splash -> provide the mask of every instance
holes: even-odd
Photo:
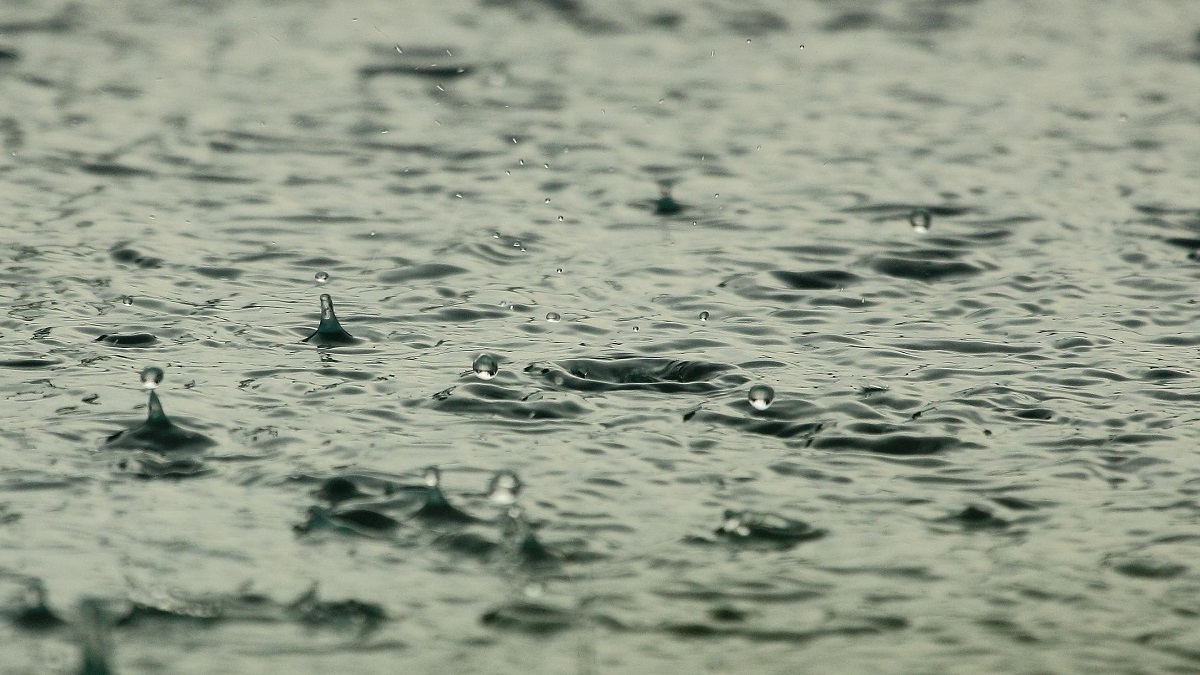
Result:
[[[310,341],[320,346],[328,346],[356,344],[359,340],[351,335],[343,329],[336,316],[332,299],[329,294],[322,294],[320,298],[321,310],[321,318],[318,328],[302,341],[308,342]]]

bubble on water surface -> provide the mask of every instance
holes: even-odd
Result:
[[[920,233],[924,233],[929,231],[931,227],[932,215],[928,209],[914,209],[909,216],[909,221],[914,231]]]
[[[330,276],[327,272],[322,271],[315,273],[315,280],[317,284],[322,285],[326,283],[330,280]]]
[[[770,386],[764,385],[756,385],[750,388],[748,395],[748,400],[751,406],[760,411],[764,411],[769,408],[773,401],[775,396],[775,392]]]
[[[122,304],[126,306],[130,306],[134,303],[134,299],[130,296],[126,295],[121,297]]]
[[[699,320],[702,322],[707,322],[710,317],[710,313],[707,311],[702,311],[699,315]]]
[[[162,381],[164,376],[164,371],[160,368],[151,366],[143,369],[140,374],[140,377],[143,387],[150,390],[156,389]]]
[[[423,476],[423,481],[426,486],[430,488],[435,488],[439,486],[441,477],[440,470],[437,466],[430,466],[425,469]]]
[[[488,491],[488,496],[491,501],[500,505],[511,505],[516,503],[523,485],[518,476],[512,471],[505,470],[496,473],[489,482]]]
[[[561,321],[561,315],[556,312],[549,312],[546,316],[546,321],[553,323]]]
[[[475,375],[482,380],[489,380],[495,377],[498,371],[499,364],[497,358],[491,355],[484,354],[477,357],[473,362],[472,369]]]

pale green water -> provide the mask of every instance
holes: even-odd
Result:
[[[1200,244],[1199,164],[1200,6],[1176,2],[812,2],[744,3],[93,1],[69,4],[9,0],[0,7],[0,345],[0,610],[0,673],[80,673],[80,641],[105,651],[114,673],[650,673],[654,672],[1129,673],[1197,672],[1200,602],[1195,295]],[[157,393],[176,427],[211,440],[129,433],[147,418],[138,373],[151,364],[166,371]],[[29,628],[20,621],[33,579],[43,583],[51,611],[80,627],[79,609],[121,621],[113,629]],[[527,527],[486,496],[489,478],[506,468],[524,481],[519,504],[548,553],[519,545]],[[316,329],[325,292],[355,344],[326,348],[302,340]],[[440,465],[445,504],[421,512],[428,465]],[[367,494],[333,506],[321,484],[339,476]],[[672,182],[682,213],[655,215],[660,181]],[[774,404],[759,412],[746,399],[752,384],[772,386]],[[723,518],[726,509],[767,513],[765,527]],[[494,380],[471,373],[480,353],[498,358]],[[931,230],[914,232],[909,215],[927,208]]]

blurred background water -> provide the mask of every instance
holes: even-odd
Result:
[[[1200,672],[1200,458],[1197,454],[1195,289],[1200,245],[1200,4],[1169,0],[1024,2],[1013,0],[730,2],[536,0],[6,1],[0,7],[0,392],[0,673],[80,673],[81,651],[119,673],[539,672],[1148,673]],[[323,293],[331,296],[345,335],[317,330]],[[162,368],[158,414],[138,379],[145,367]]]

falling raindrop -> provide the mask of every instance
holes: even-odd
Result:
[[[150,390],[156,389],[162,381],[164,376],[163,370],[157,367],[150,366],[145,368],[141,371],[140,378],[144,388]]]
[[[324,284],[328,282],[331,276],[325,271],[320,271],[315,274],[315,280],[317,284]]]
[[[909,216],[909,221],[914,231],[920,233],[924,233],[929,231],[931,227],[932,215],[929,210],[921,208],[913,210]]]
[[[748,400],[751,406],[760,411],[765,411],[772,403],[775,396],[774,390],[769,386],[760,384],[750,388],[748,395]]]
[[[499,362],[495,356],[484,354],[477,357],[474,361],[472,367],[474,374],[480,379],[485,380],[489,380],[495,377],[498,371]]]

